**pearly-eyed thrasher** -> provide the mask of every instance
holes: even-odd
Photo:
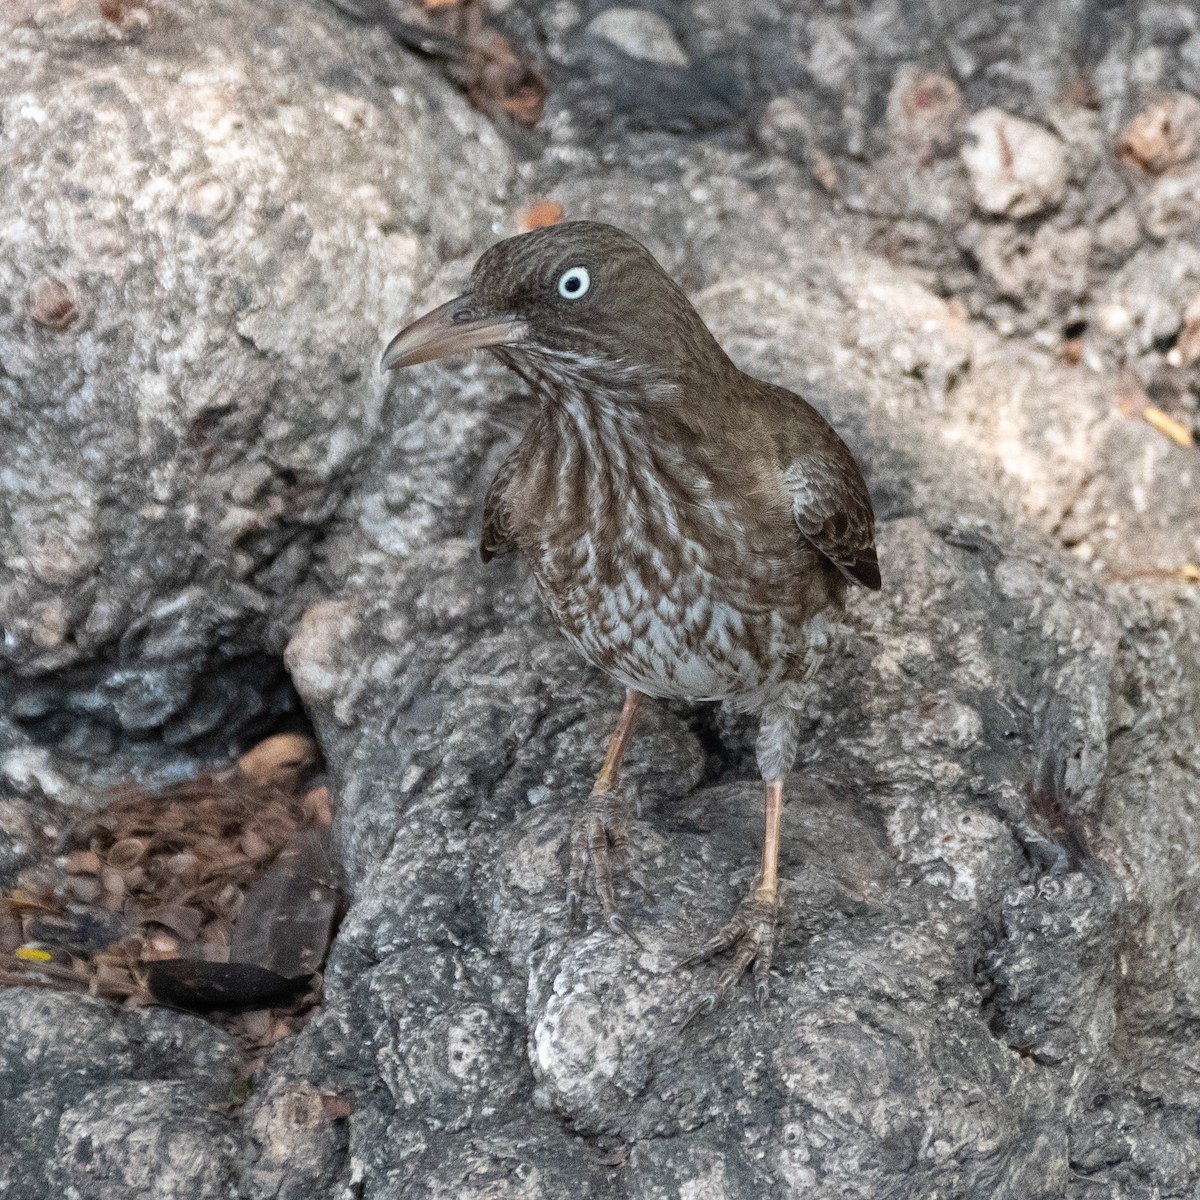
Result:
[[[825,643],[828,618],[841,612],[848,583],[880,588],[871,500],[855,459],[829,424],[801,396],[738,371],[683,293],[642,245],[616,227],[573,221],[511,238],[489,248],[476,263],[467,292],[415,321],[394,338],[383,355],[381,369],[398,369],[461,351],[486,347],[528,384],[538,401],[530,425],[493,480],[484,503],[483,559],[514,550],[529,563],[550,615],[583,656],[626,686],[626,699],[603,765],[572,840],[567,896],[573,922],[579,914],[588,867],[607,923],[633,936],[616,907],[610,858],[628,853],[618,774],[642,696],[725,702],[761,714],[756,757],[765,784],[766,830],[760,874],[732,919],[680,965],[691,965],[731,949],[733,960],[691,1014],[710,1010],[751,964],[759,1002],[766,999],[777,912],[778,855],[784,779],[796,755],[804,687]]]

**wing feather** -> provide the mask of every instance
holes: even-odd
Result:
[[[839,569],[847,579],[871,590],[880,590],[881,580],[874,540],[874,515],[866,485],[852,456],[840,442],[806,453],[785,468],[783,475],[797,525],[802,535]]]
[[[482,535],[480,549],[481,558],[486,563],[496,556],[508,553],[515,549],[506,497],[506,492],[518,466],[519,446],[511,451],[502,462],[486,493],[483,508]]]

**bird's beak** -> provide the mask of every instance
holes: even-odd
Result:
[[[400,369],[460,352],[487,347],[517,344],[526,338],[528,331],[526,323],[512,314],[484,312],[472,294],[466,293],[420,317],[395,336],[384,351],[380,364],[381,372]]]

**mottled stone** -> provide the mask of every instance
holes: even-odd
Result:
[[[488,229],[490,199],[507,184],[509,157],[491,127],[449,92],[430,105],[431,75],[421,63],[396,53],[383,33],[348,26],[319,4],[257,4],[215,0],[197,5],[129,5],[19,4],[0,12],[0,248],[0,289],[15,302],[0,307],[0,423],[6,431],[0,490],[0,668],[58,689],[57,707],[131,735],[148,735],[175,721],[174,742],[186,742],[187,707],[227,675],[224,721],[230,737],[257,715],[251,689],[228,664],[278,640],[312,560],[314,539],[345,490],[352,465],[379,428],[382,386],[371,366],[378,346],[435,272]]]
[[[604,10],[587,24],[587,32],[607,40],[631,57],[667,66],[686,68],[690,61],[666,21],[655,13],[635,7],[612,7]]]
[[[1061,142],[1048,131],[996,108],[989,108],[972,116],[964,126],[965,138],[960,155],[970,175],[976,203],[984,212],[1018,218],[1027,217],[1059,204],[1063,197],[1067,180],[1067,163]]]
[[[220,594],[189,568],[130,617],[118,591],[84,587],[113,552],[104,482],[32,455],[0,468],[17,505],[58,495],[47,539],[20,552],[49,576],[37,613],[41,678],[0,695],[6,710],[53,722],[74,693],[43,678],[53,655],[78,656],[64,623],[154,672],[239,640],[246,611],[262,611],[319,733],[337,796],[336,842],[351,902],[326,971],[325,1002],[301,1035],[276,1045],[241,1111],[225,1107],[240,1066],[229,1040],[199,1021],[23,991],[0,999],[0,1180],[21,1200],[107,1186],[190,1195],[145,1099],[179,1131],[180,1162],[212,1191],[254,1197],[834,1197],[1150,1198],[1194,1193],[1200,1180],[1193,1028],[1200,1022],[1195,747],[1200,737],[1200,606],[1193,586],[1120,576],[1197,560],[1194,458],[1115,408],[1115,361],[1161,362],[1200,286],[1200,259],[1185,235],[1155,245],[1133,221],[1151,184],[1117,163],[1114,133],[1184,66],[1189,27],[1168,13],[1059,0],[964,13],[878,0],[818,14],[791,0],[671,8],[693,62],[687,69],[635,59],[583,30],[602,5],[510,2],[503,29],[550,55],[549,146],[528,143],[516,203],[551,193],[570,216],[613,220],[643,239],[689,291],[739,366],[802,391],[836,422],[864,464],[878,513],[884,593],[858,597],[811,693],[783,825],[781,937],[765,1010],[740,986],[722,1011],[681,1031],[677,1022],[720,967],[675,972],[676,958],[727,914],[757,868],[762,808],[746,721],[709,707],[647,705],[628,755],[632,854],[617,895],[644,949],[604,931],[592,904],[582,934],[565,928],[565,844],[622,698],[551,630],[519,562],[477,560],[479,502],[520,420],[519,384],[484,358],[414,369],[341,447],[310,542],[280,549],[263,576],[255,522],[271,537],[294,518],[267,453],[228,470],[224,441],[210,467],[228,490],[203,496],[235,556]],[[346,301],[353,332],[331,395],[373,412],[377,347],[410,312],[456,293],[490,222],[510,220],[489,198],[509,161],[441,81],[374,36],[299,3],[286,9],[215,7],[213,42],[234,62],[263,53],[318,155],[344,136],[391,165],[388,183],[409,197],[396,254],[418,265],[385,303]],[[1028,193],[981,217],[962,161],[898,147],[886,113],[899,62],[946,74],[971,110],[993,105],[1055,131],[1065,166],[1060,198],[1012,221]],[[20,863],[87,796],[57,758],[0,722],[2,865]],[[214,251],[246,221],[243,167],[207,161],[170,168],[184,229]],[[273,340],[265,375],[308,361],[306,322],[328,333],[309,281],[284,297],[302,317],[261,316],[253,337]],[[37,271],[75,286],[78,315],[61,331],[32,320],[24,275],[12,310],[55,354],[94,327],[97,279],[53,261]],[[157,53],[156,7],[87,18],[87,55]],[[344,180],[369,166],[333,157],[325,168],[348,246],[374,244],[379,197],[346,200]],[[740,149],[739,105],[709,63],[724,62],[751,95],[792,104],[759,118],[757,147]],[[846,209],[817,194],[795,165],[818,143],[835,162]],[[373,138],[395,135],[373,79],[400,90],[412,171]],[[322,305],[343,303],[362,261],[346,249],[346,265],[321,257]],[[221,719],[228,697],[189,703],[168,724]],[[118,243],[97,218],[79,236],[98,262]],[[1079,367],[1056,354],[1066,324],[1086,325]],[[170,415],[170,396],[141,372],[138,405]],[[153,694],[100,691],[104,703],[150,714]],[[353,88],[337,64],[367,46],[373,66]],[[234,447],[269,436],[250,423],[220,426]],[[144,234],[159,270],[185,251]],[[332,438],[342,421],[331,406],[311,428]],[[662,135],[720,127],[721,139]],[[206,257],[189,280],[222,276]]]

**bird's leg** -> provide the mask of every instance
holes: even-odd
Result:
[[[572,836],[570,865],[567,880],[567,900],[569,920],[574,927],[581,922],[584,883],[589,865],[605,919],[609,926],[624,933],[640,946],[641,944],[617,909],[613,885],[612,858],[623,861],[628,853],[629,844],[620,778],[621,763],[632,733],[633,724],[643,693],[628,688],[622,711],[610,740],[604,762],[587,801],[584,813],[576,825]]]
[[[694,966],[728,950],[733,949],[732,960],[719,978],[714,991],[703,995],[691,1009],[683,1022],[684,1027],[700,1015],[712,1012],[726,993],[751,965],[758,1004],[764,1004],[769,994],[768,975],[773,954],[778,903],[778,860],[783,801],[783,780],[777,779],[765,781],[765,834],[761,869],[749,896],[741,902],[734,916],[710,939],[678,964],[680,968]]]

